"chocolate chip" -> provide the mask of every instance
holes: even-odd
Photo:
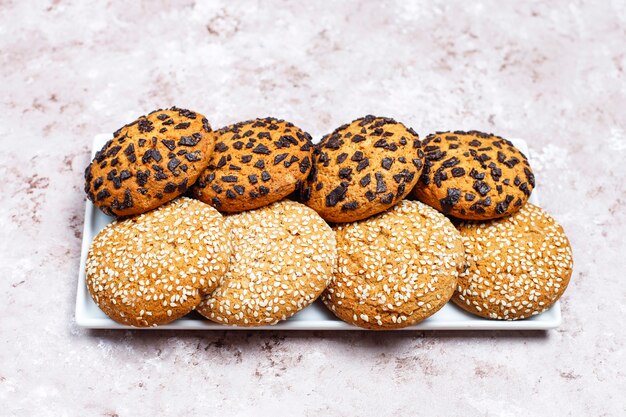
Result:
[[[472,169],[469,174],[470,177],[477,180],[481,180],[485,178],[485,173],[479,173],[478,171],[473,168]]]
[[[170,140],[164,139],[161,141],[170,151],[174,151],[176,147],[176,144],[174,140]]]
[[[261,196],[267,195],[269,193],[270,189],[264,186],[260,186],[259,188],[259,192]]]
[[[300,172],[304,174],[311,166],[311,162],[309,157],[307,155],[300,163]]]
[[[243,186],[239,185],[235,185],[233,188],[237,194],[242,195],[244,194],[245,190]]]
[[[178,143],[179,145],[184,146],[196,146],[199,142],[201,138],[190,136],[182,136]]]
[[[461,167],[456,167],[451,170],[451,173],[453,177],[460,177],[465,175],[465,169]]]
[[[356,168],[358,173],[364,169],[368,166],[369,166],[369,159],[366,158],[359,162],[359,163]]]
[[[147,139],[141,138],[138,141],[138,143],[139,147],[143,147],[147,141],[145,140]]]
[[[221,205],[221,200],[217,197],[213,197],[212,200],[213,205],[216,207],[220,207]]]
[[[387,187],[386,187],[382,174],[378,173],[375,173],[376,183],[377,181],[376,188],[376,193],[382,193],[387,191]]]
[[[269,172],[265,171],[263,171],[261,175],[261,177],[263,181],[267,181],[271,179]]]
[[[180,161],[180,160],[174,157],[168,162],[167,167],[174,175],[178,175],[178,171],[177,173],[175,170],[181,162]]]
[[[474,182],[473,187],[481,196],[484,196],[488,194],[491,189],[491,187],[483,181],[478,180]]]
[[[321,183],[317,183],[315,189],[317,190],[315,191],[319,191],[323,188],[324,184],[320,182]]]
[[[333,207],[340,201],[344,199],[348,189],[348,187],[342,183],[337,187],[330,192],[326,197],[326,201],[325,202],[327,207]]]
[[[252,151],[254,153],[259,154],[263,154],[267,155],[271,153],[271,151],[264,145],[259,143]]]
[[[178,124],[173,128],[176,129],[186,129],[190,126],[190,122],[183,122]]]
[[[158,115],[157,118],[158,119],[162,121],[167,119],[170,117],[167,114],[163,113],[162,113]]]
[[[475,195],[471,193],[466,193],[465,195],[465,199],[468,201],[473,201],[475,199]]]
[[[518,158],[514,157],[511,157],[509,160],[504,162],[504,166],[505,165],[510,168],[512,168],[516,165],[521,162]]]
[[[535,185],[535,179],[534,175],[528,168],[524,167],[524,172],[526,176],[528,182],[533,188]]]
[[[255,167],[259,169],[264,169],[265,167],[264,160],[259,160],[254,164],[254,168]]]
[[[227,176],[222,176],[221,179],[224,182],[233,183],[238,181],[238,180],[237,176],[233,176],[229,175]]]
[[[185,157],[189,162],[193,162],[201,160],[201,151],[195,151],[193,152],[185,153]]]
[[[231,199],[235,199],[236,198],[236,194],[231,190],[227,190],[226,193],[227,198]]]
[[[132,176],[130,171],[128,170],[122,170],[120,173],[120,179],[123,181],[128,179]]]
[[[350,202],[349,202],[342,205],[341,210],[344,211],[354,210],[358,208],[358,202],[354,201]]]
[[[460,163],[460,160],[458,159],[459,158],[453,157],[442,162],[442,166],[445,168],[450,168]]]
[[[96,178],[96,179],[93,184],[94,190],[96,191],[102,186],[104,181],[103,177],[99,176],[101,177]],[[89,180],[90,179],[86,180],[89,181]]]
[[[364,141],[366,138],[364,136],[356,134],[357,135],[352,136],[352,142],[357,143]]]
[[[418,172],[422,167],[423,163],[421,159],[412,159],[412,160],[413,165],[417,168]]]
[[[131,143],[125,148],[124,153],[126,156],[129,162],[134,163],[136,160],[135,150],[134,145],[135,144]]]
[[[294,163],[298,161],[299,159],[297,156],[293,155],[292,155],[290,159],[283,162],[283,165],[287,168],[288,168]]]
[[[394,197],[394,194],[392,193],[388,193],[380,198],[380,202],[384,204],[388,204],[392,202]]]
[[[441,207],[443,213],[449,213],[452,208],[459,200],[461,196],[461,190],[454,188],[447,188],[447,196],[444,198],[439,200]]]
[[[164,192],[167,193],[171,193],[175,192],[177,188],[176,184],[172,183],[173,182],[169,182],[165,185],[164,190]]]
[[[97,201],[100,201],[110,196],[111,195],[109,191],[105,188],[104,189],[97,193],[96,198]]]
[[[368,191],[365,193],[365,197],[366,197],[368,201],[373,201],[376,197],[376,196],[372,191]]]
[[[157,149],[148,149],[144,154],[142,157],[142,163],[146,163],[150,161],[151,159],[157,162],[159,162],[163,159],[160,153]]]
[[[150,120],[146,119],[140,119],[138,122],[137,126],[140,133],[144,133],[152,131],[154,129],[153,124]]]
[[[226,156],[222,156],[218,161],[216,168],[221,168],[225,166],[227,162]]]
[[[363,187],[365,187],[370,184],[371,180],[371,176],[370,173],[367,173],[360,181],[360,185]]]
[[[252,175],[248,175],[248,179],[250,184],[256,184],[258,181],[258,179],[256,175],[254,174],[250,174]]]
[[[339,178],[344,179],[351,180],[352,168],[348,168],[341,168],[339,171]]]
[[[274,161],[274,165],[276,165],[283,161],[288,155],[288,153],[283,153],[275,156]]]
[[[250,155],[243,155],[241,158],[241,162],[243,163],[247,163],[251,161],[252,160],[252,156]]]
[[[212,185],[212,189],[217,193],[219,194],[220,193],[223,191],[223,188],[219,185],[216,183]]]
[[[347,159],[348,155],[347,153],[343,153],[339,154],[336,161],[337,161],[337,164],[341,164],[342,163]]]
[[[394,162],[392,158],[383,158],[381,162],[381,165],[384,169],[389,170]]]
[[[145,185],[147,182],[150,175],[150,171],[149,170],[143,171],[139,170],[136,174],[136,180],[137,184],[141,187]]]

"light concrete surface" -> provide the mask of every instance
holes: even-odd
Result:
[[[0,1],[0,321],[0,416],[302,415],[306,416],[381,415],[478,416],[625,416],[626,368],[624,355],[626,195],[626,3],[619,1],[336,2],[318,1],[296,2],[177,2]],[[203,112],[215,126],[269,114],[292,121],[317,136],[366,113],[395,117],[424,135],[436,130],[476,129],[528,140],[543,206],[564,225],[574,248],[575,270],[562,304],[564,320],[560,330],[544,332],[427,332],[423,333],[86,331],[75,326],[73,315],[84,209],[83,176],[93,135],[113,130],[146,111],[173,104]]]

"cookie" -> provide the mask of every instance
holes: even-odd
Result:
[[[117,220],[108,225],[94,238],[89,251],[86,264],[86,284],[93,299],[103,312],[117,322],[135,327],[146,327],[169,323],[187,314],[200,303],[204,295],[213,291],[220,284],[227,269],[231,248],[224,219],[217,210],[201,202],[185,197],[181,197],[151,211],[125,220]]]
[[[307,176],[311,167],[312,147],[310,135],[289,122],[272,118],[266,118],[242,122],[219,129],[216,133],[216,142],[214,152],[208,167],[202,174],[196,185],[191,188],[192,195],[223,212],[239,212],[261,207],[282,199],[292,193]]]
[[[567,287],[572,273],[573,263],[571,247],[562,227],[544,210],[528,202],[516,213],[506,218],[483,222],[464,222],[457,226],[462,236],[468,269],[460,275],[453,302],[470,313],[490,319],[507,320],[524,319],[540,313],[551,307],[561,296]]]
[[[439,132],[428,136],[422,143],[426,160],[418,183],[412,193],[414,197],[444,213],[461,219],[484,220],[502,217],[515,213],[526,203],[535,185],[535,179],[527,158],[509,141],[498,136],[475,131],[463,132]]]
[[[393,329],[406,327],[424,320],[443,307],[453,294],[459,272],[464,264],[463,247],[459,233],[445,216],[421,202],[405,200],[386,212],[362,221],[336,225],[334,229],[336,233],[338,256],[337,269],[331,282],[322,296],[323,303],[341,320],[368,329]]]
[[[303,202],[316,211],[325,219],[332,222],[346,222],[360,220],[381,212],[398,203],[409,193],[416,183],[423,165],[423,156],[418,136],[413,130],[390,118],[375,117],[370,115],[342,126],[323,138],[314,150],[313,167],[305,185],[301,189],[300,197]]]
[[[155,208],[171,200],[185,192],[196,180],[203,169],[207,166],[213,147],[213,134],[206,118],[200,114],[187,110],[174,107],[167,110],[157,110],[140,118],[116,131],[113,136],[96,155],[85,171],[85,191],[89,199],[107,215],[124,216],[142,213]]]
[[[262,208],[227,216],[226,220],[230,230],[230,240],[235,249],[230,259],[230,267],[221,286],[204,300],[196,310],[213,322],[238,326],[252,326],[271,325],[290,317],[310,304],[320,295],[332,277],[332,272],[336,264],[336,245],[334,233],[319,215],[305,205],[289,200],[283,200]]]

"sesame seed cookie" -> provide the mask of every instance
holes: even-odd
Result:
[[[86,283],[93,300],[112,319],[123,324],[139,327],[154,326],[171,322],[187,314],[199,304],[204,294],[210,293],[220,284],[227,269],[231,248],[224,219],[217,210],[201,202],[185,197],[180,197],[150,212],[123,220],[117,220],[108,225],[94,238],[89,251],[86,264]]]
[[[322,296],[323,302],[337,317],[349,323],[368,329],[392,329],[406,327],[425,319],[443,307],[453,294],[459,272],[464,266],[463,247],[459,233],[445,216],[421,202],[404,200],[390,210],[368,219],[353,223],[340,224],[333,227],[336,233],[338,253],[337,269],[331,282]]]
[[[314,163],[306,183],[301,190],[300,197],[303,202],[315,210],[325,219],[332,222],[346,222],[360,220],[381,212],[395,205],[409,193],[416,183],[423,165],[423,154],[418,136],[413,130],[390,118],[375,117],[370,115],[342,126],[323,138],[314,151]]]
[[[206,298],[196,310],[214,322],[238,326],[252,326],[271,325],[290,317],[313,302],[325,288],[331,278],[337,257],[335,236],[332,230],[316,212],[301,204],[287,199],[262,208],[225,217],[230,230],[230,237],[234,250],[230,260],[230,267],[221,286]]]
[[[107,215],[124,216],[142,213],[151,210],[184,193],[190,185],[194,183],[207,164],[213,148],[213,134],[206,118],[200,114],[187,110],[174,107],[166,110],[157,110],[136,120],[116,131],[113,136],[96,155],[85,171],[85,191],[89,199]]]
[[[519,210],[526,202],[530,196],[535,184],[535,179],[527,158],[509,141],[498,136],[475,131],[457,132],[439,132],[428,136],[422,143],[426,159],[420,179],[412,193],[414,197],[444,213],[461,219],[476,220],[484,220],[507,216]]]
[[[272,118],[267,118],[242,122],[219,129],[216,133],[216,143],[213,155],[208,166],[198,181],[191,189],[192,195],[223,212],[238,212],[258,208],[282,199],[292,193],[307,176],[311,167],[312,147],[310,135],[289,122]]]
[[[524,319],[540,313],[551,307],[561,296],[569,283],[573,266],[572,251],[568,240],[561,226],[548,214],[542,209],[528,202],[516,213],[506,218],[484,222],[464,222],[457,226],[462,236],[469,269],[460,274],[453,302],[472,314],[491,319],[508,320]]]

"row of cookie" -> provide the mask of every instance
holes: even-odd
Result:
[[[515,320],[527,318],[545,311],[560,297],[568,284],[572,269],[571,249],[562,228],[543,210],[529,203],[512,216],[486,222],[464,222],[455,227],[448,218],[429,206],[417,201],[404,200],[389,210],[359,222],[335,224],[332,229],[315,211],[297,202],[284,200],[262,208],[222,217],[215,209],[197,200],[181,197],[150,212],[128,219],[115,221],[103,229],[93,241],[87,258],[86,283],[92,298],[106,314],[120,323],[142,327],[169,323],[196,309],[204,316],[218,323],[241,326],[271,325],[288,318],[309,305],[321,294],[323,302],[340,319],[364,328],[389,329],[410,326],[432,315],[450,300],[471,313],[491,319]]]
[[[190,195],[224,212],[231,213],[258,208],[280,200],[297,190],[300,201],[312,208],[329,222],[348,222],[360,220],[389,209],[412,192],[415,197],[444,213],[461,219],[482,220],[503,217],[519,210],[528,199],[534,186],[534,176],[526,158],[511,142],[497,136],[474,131],[438,133],[420,141],[416,132],[393,119],[367,116],[337,128],[317,145],[312,145],[311,136],[291,123],[271,118],[259,119],[234,124],[213,132],[206,118],[198,113],[174,107],[167,110],[157,110],[119,129],[95,156],[85,173],[87,196],[106,214],[121,216],[140,214],[155,208],[190,190]]]

